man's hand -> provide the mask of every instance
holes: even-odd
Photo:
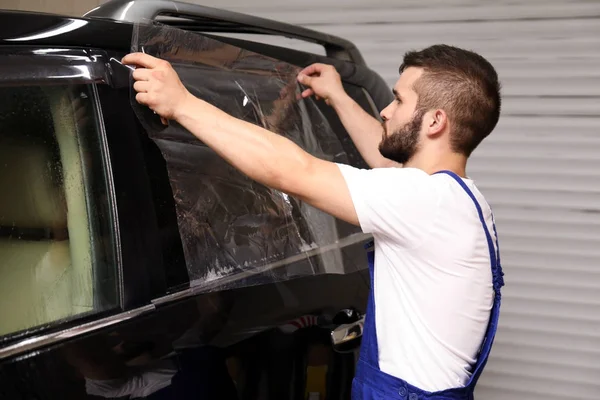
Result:
[[[328,105],[333,106],[335,102],[342,99],[346,94],[342,85],[341,78],[339,74],[333,66],[329,65],[316,63],[307,67],[298,74],[298,81],[302,84],[309,87],[302,93],[302,97],[305,98],[314,95],[318,99],[323,98]]]
[[[399,164],[382,156],[378,149],[383,133],[382,125],[377,119],[370,115],[347,94],[342,85],[341,78],[334,66],[316,63],[307,67],[298,74],[298,82],[310,88],[303,91],[301,96],[305,98],[314,95],[317,99],[323,98],[327,104],[334,108],[341,121],[363,158],[372,168],[385,167],[399,167]]]
[[[184,105],[191,95],[181,82],[176,72],[168,62],[143,53],[133,53],[126,56],[122,59],[123,64],[133,65],[138,66],[133,73],[133,77],[136,81],[133,87],[137,91],[136,100],[141,104],[147,105],[151,109],[165,119],[177,120],[178,116],[178,111],[182,110]]]

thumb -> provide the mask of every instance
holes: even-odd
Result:
[[[310,85],[312,81],[312,78],[304,74],[300,73],[297,78],[299,82],[305,85]]]

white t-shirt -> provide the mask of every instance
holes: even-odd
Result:
[[[413,168],[385,168],[362,170],[345,165],[339,166],[348,186],[362,230],[373,235],[375,246],[374,296],[380,370],[427,391],[435,391],[464,386],[469,379],[489,321],[494,295],[488,243],[474,203],[457,181],[447,174],[429,175],[421,170]],[[490,233],[495,243],[491,209],[471,179],[464,179],[481,206]]]

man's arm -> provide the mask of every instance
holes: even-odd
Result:
[[[398,167],[402,165],[384,157],[379,153],[379,144],[382,140],[383,132],[382,124],[375,118],[369,114],[346,93],[342,85],[340,76],[332,65],[321,64],[314,64],[304,69],[299,75],[298,81],[311,88],[303,91],[303,97],[314,95],[317,99],[323,98],[327,104],[333,107],[351,138],[364,159],[371,168],[390,167]]]
[[[267,186],[292,195],[336,217],[358,226],[358,219],[348,187],[337,165],[312,156],[288,139],[255,125],[233,117],[213,106],[191,95],[185,88],[168,62],[144,54],[136,53],[127,56],[122,60],[126,64],[134,64],[140,66],[133,73],[137,101],[148,106],[162,117],[175,120],[211,148],[233,166],[251,178]]]
[[[350,223],[358,225],[358,220],[348,188],[338,166],[333,163],[319,159],[306,152],[290,140],[260,127],[233,117],[205,102],[190,95],[188,99],[177,114],[176,120],[199,139],[210,147],[229,163],[252,179],[272,188],[276,189],[305,201],[313,206]]]
[[[386,158],[379,152],[379,143],[381,142],[383,134],[383,128],[380,122],[369,114],[349,96],[344,92],[343,96],[333,102],[332,105],[352,140],[364,159],[371,168],[396,167],[400,167],[401,164]]]

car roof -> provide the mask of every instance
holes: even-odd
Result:
[[[15,11],[0,11],[0,45],[30,46],[87,47],[126,51],[130,48],[133,24],[129,23],[107,20],[87,18],[78,18],[42,13]]]
[[[365,64],[361,53],[352,42],[342,38],[313,30],[300,26],[217,8],[166,0],[141,1],[113,0],[90,11],[80,18],[32,12],[0,11],[0,41],[4,44],[71,46],[98,47],[123,50],[129,46],[133,23],[147,23],[152,21],[191,31],[207,34],[213,33],[260,34],[282,36],[322,45],[330,58],[352,62],[361,65]]]

